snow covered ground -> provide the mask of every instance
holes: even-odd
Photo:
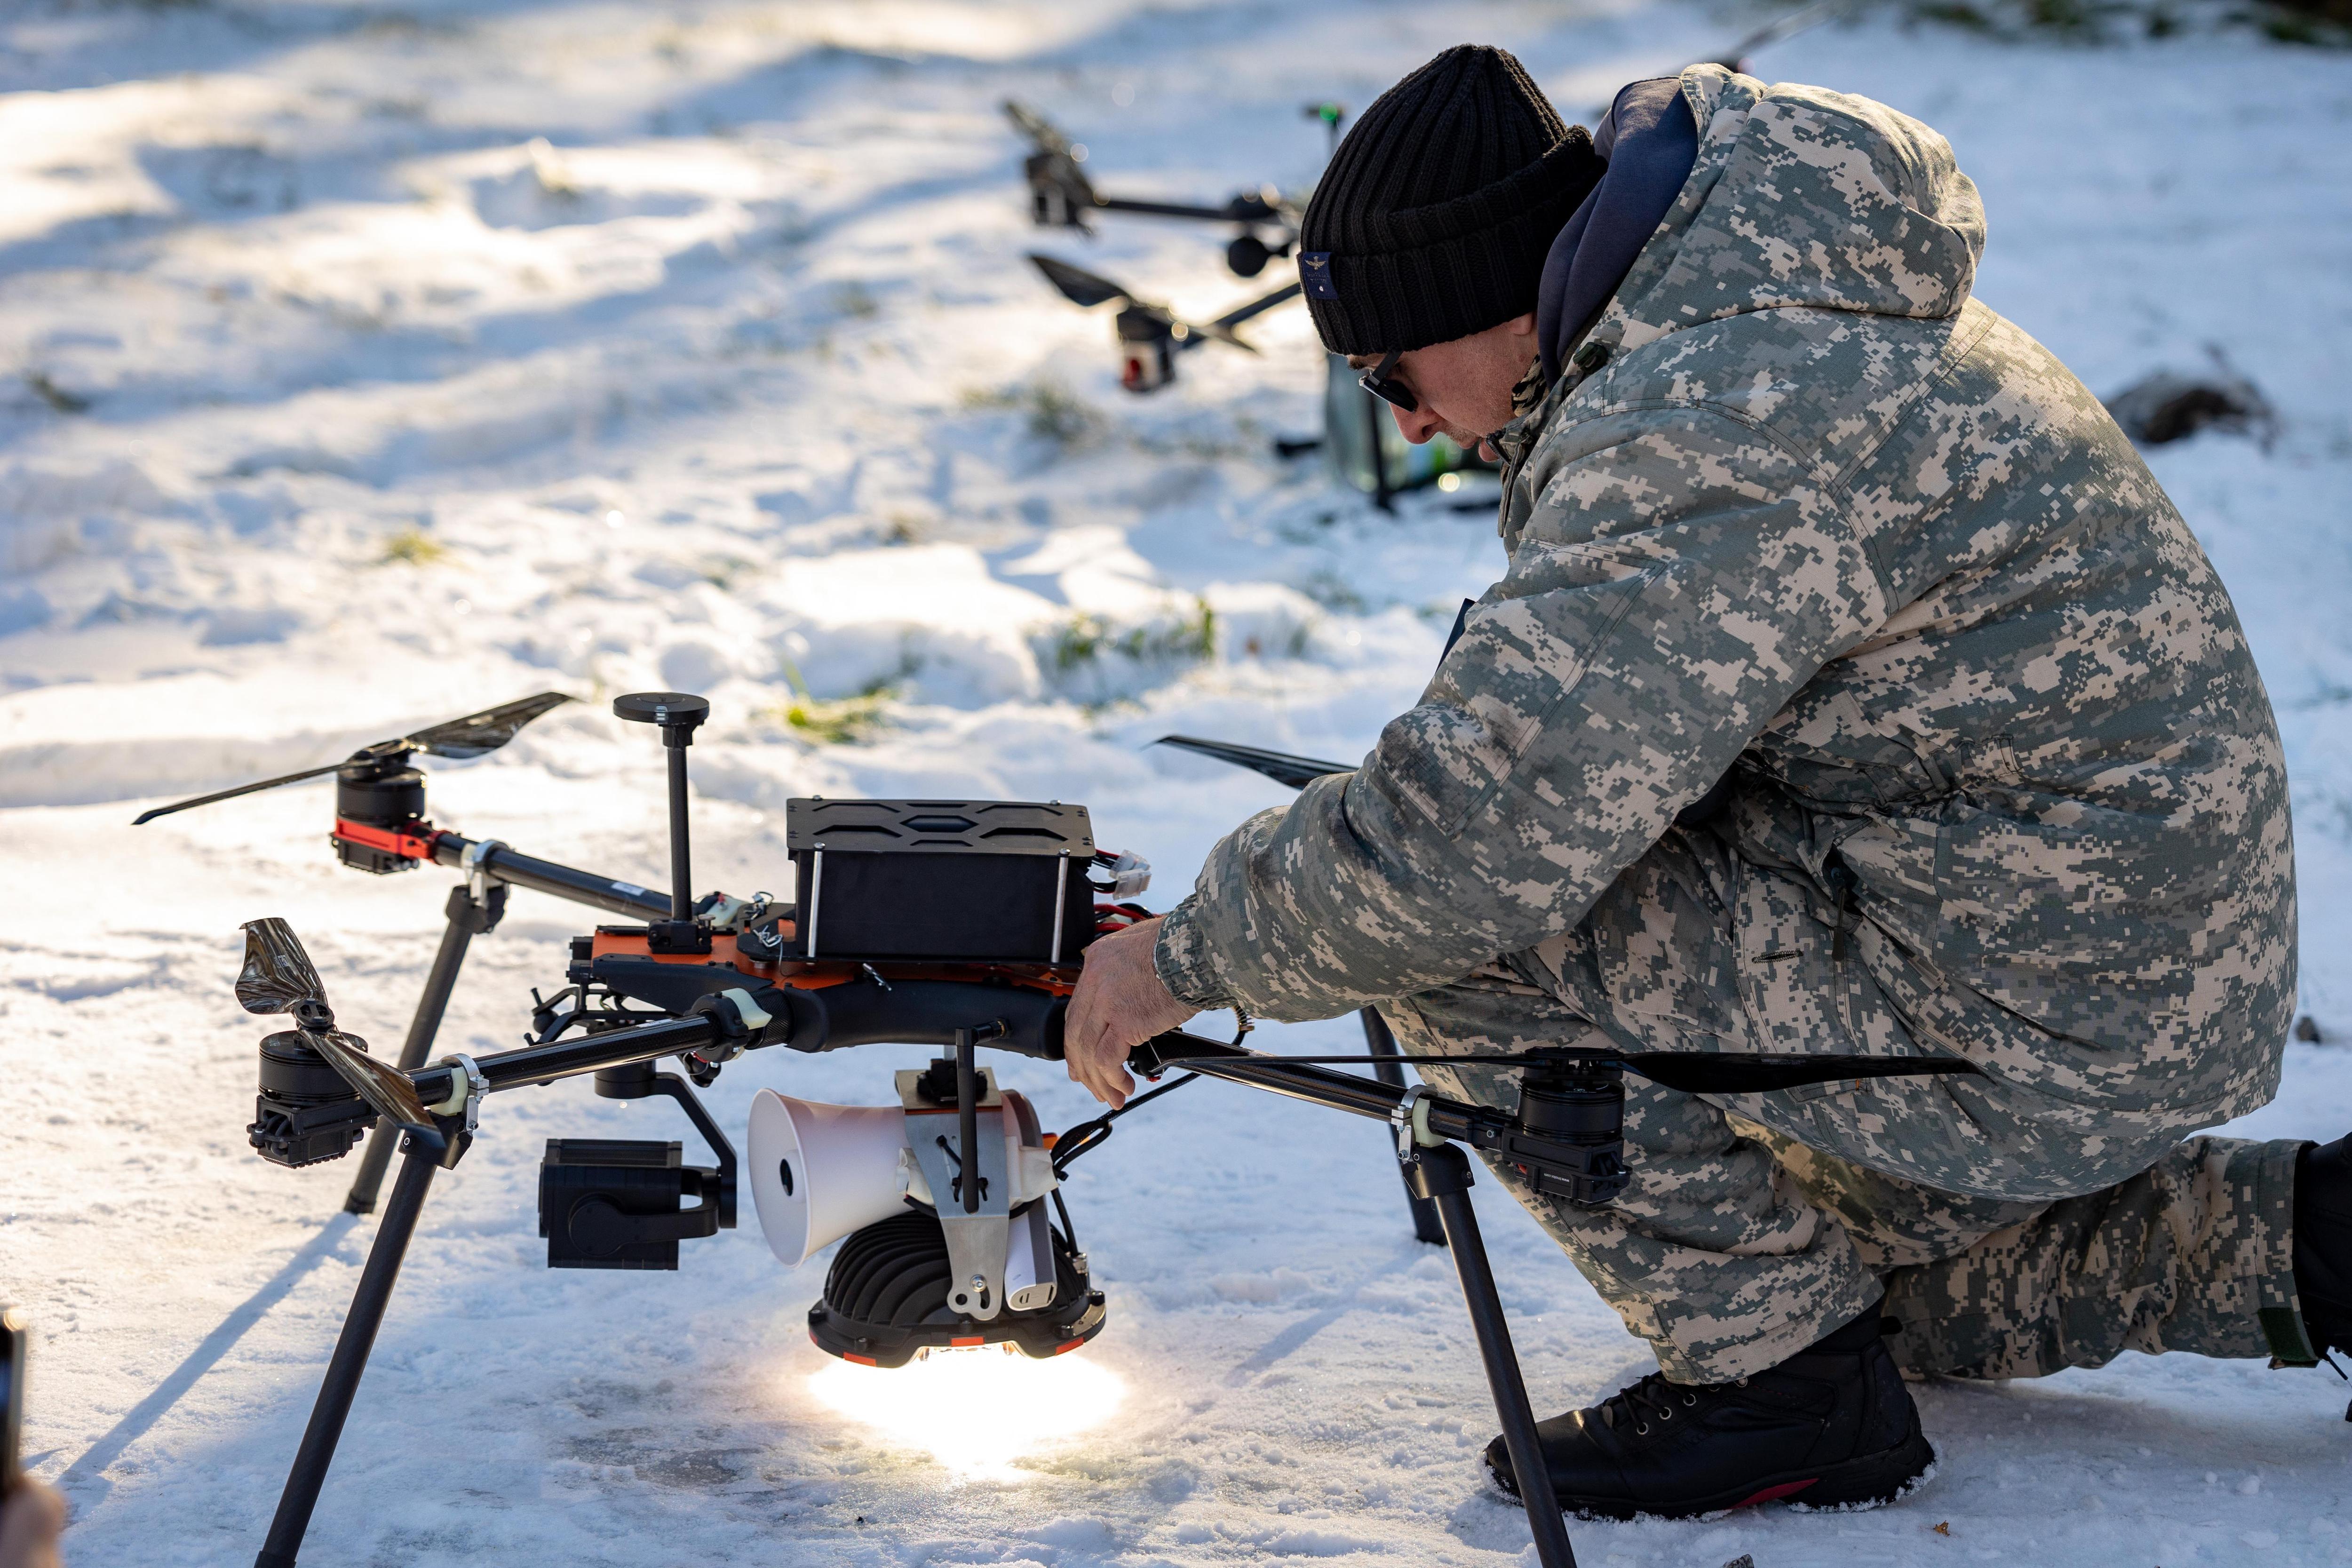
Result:
[[[129,828],[138,805],[334,758],[352,744],[550,686],[583,697],[492,759],[435,774],[436,819],[553,858],[661,880],[660,764],[600,700],[663,684],[708,692],[717,716],[695,754],[703,879],[741,892],[781,884],[786,796],[948,793],[1087,801],[1107,841],[1150,855],[1171,901],[1214,837],[1283,790],[1141,742],[1173,730],[1347,759],[1419,689],[1454,606],[1499,566],[1488,519],[1421,500],[1385,518],[1268,444],[1314,427],[1321,364],[1295,307],[1253,325],[1261,358],[1211,346],[1151,400],[1115,387],[1108,322],[1058,300],[1019,258],[1042,247],[1202,312],[1248,298],[1203,231],[1128,220],[1091,240],[1027,227],[1004,95],[1061,119],[1107,182],[1180,197],[1312,180],[1323,151],[1307,100],[1355,104],[1450,42],[1508,45],[1576,119],[1625,81],[1714,52],[1754,20],[1675,4],[724,3],[18,2],[0,21],[0,1065],[16,1090],[0,1148],[0,1287],[41,1327],[27,1448],[73,1500],[75,1565],[250,1561],[373,1229],[336,1215],[350,1164],[289,1173],[247,1153],[255,1028],[229,997],[240,920],[282,913],[308,938],[349,1025],[391,1048],[433,950],[446,874],[372,879],[331,863],[323,783]],[[596,1100],[579,1084],[494,1101],[484,1142],[436,1192],[310,1540],[318,1563],[1212,1563],[1316,1556],[1471,1565],[1525,1556],[1524,1519],[1480,1485],[1491,1415],[1447,1261],[1412,1242],[1379,1130],[1211,1084],[1138,1117],[1077,1171],[1071,1199],[1114,1316],[1066,1366],[941,1364],[884,1389],[816,1353],[802,1330],[822,1268],[781,1273],[751,1229],[688,1247],[678,1275],[547,1272],[533,1226],[534,1170],[546,1135],[687,1135],[672,1110]],[[2273,445],[2206,435],[2152,457],[2238,597],[2288,737],[2301,837],[2305,1006],[2330,1040],[2352,1041],[2352,82],[2343,58],[2208,36],[2095,52],[1864,25],[1775,46],[1758,71],[1876,95],[1942,128],[1984,190],[1992,232],[1979,289],[2105,392],[2218,348],[2283,410]],[[1879,1513],[1579,1527],[1587,1563],[2352,1563],[2352,1437],[2333,1376],[2164,1357],[2029,1384],[1922,1389],[1941,1471],[1913,1501]],[[1542,1235],[1488,1184],[1481,1208],[1538,1405],[1583,1404],[1651,1364]],[[444,1047],[504,1047],[589,914],[521,893],[505,927],[476,944]],[[710,1099],[737,1128],[755,1088],[870,1103],[915,1050],[732,1066]],[[2326,1139],[2352,1127],[2352,1046],[2293,1046],[2285,1093],[2245,1130]],[[845,721],[883,720],[852,743],[820,744],[785,718],[798,680]],[[1087,1113],[1072,1086],[1027,1063],[1006,1070],[1061,1125]],[[1272,1033],[1275,1047],[1345,1048],[1347,1021]],[[973,1415],[1008,1408],[1027,1447]]]

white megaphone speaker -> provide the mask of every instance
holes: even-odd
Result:
[[[908,1156],[903,1107],[850,1107],[786,1098],[764,1088],[754,1097],[750,1114],[748,1163],[751,1187],[763,1234],[774,1255],[786,1266],[796,1266],[838,1237],[903,1211],[908,1195],[928,1204],[931,1194],[919,1170]]]

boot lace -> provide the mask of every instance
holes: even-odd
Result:
[[[1632,1429],[1638,1436],[1648,1436],[1654,1426],[1672,1421],[1677,1412],[1696,1406],[1699,1402],[1697,1391],[1673,1384],[1661,1373],[1650,1373],[1607,1399],[1598,1407],[1602,1421],[1615,1430]]]

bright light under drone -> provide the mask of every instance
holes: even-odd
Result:
[[[1018,1481],[1029,1478],[1013,1461],[1099,1426],[1113,1415],[1125,1396],[1122,1379],[1082,1355],[1039,1361],[992,1348],[933,1353],[902,1368],[888,1371],[835,1361],[809,1378],[809,1389],[825,1406],[871,1427],[892,1441],[925,1449],[960,1480]]]

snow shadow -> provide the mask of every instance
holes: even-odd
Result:
[[[337,1214],[267,1282],[231,1313],[153,1390],[63,1472],[58,1483],[69,1498],[86,1508],[102,1499],[112,1487],[103,1474],[132,1444],[148,1432],[254,1326],[352,1232],[359,1217],[348,1212]]]

